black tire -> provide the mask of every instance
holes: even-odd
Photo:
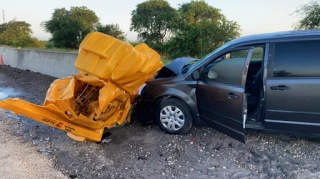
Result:
[[[192,126],[193,120],[191,113],[188,107],[182,100],[175,98],[170,98],[164,100],[160,102],[156,115],[156,122],[161,129],[170,134],[186,134]],[[162,113],[162,116],[167,115],[165,109],[166,107],[166,109],[170,108],[176,111],[180,111],[181,111],[183,115],[183,119],[180,114],[180,112],[175,113],[180,116],[179,117],[174,114],[171,114],[173,119],[167,119],[166,117],[162,117],[166,119],[161,120],[161,118],[160,114]],[[161,121],[163,121],[164,120],[171,120],[171,124],[172,122],[173,123],[172,121],[179,121],[179,125],[183,126],[177,126],[178,124],[172,124],[175,127],[168,127],[172,125],[166,125],[166,123]],[[183,125],[182,123],[181,124],[182,119],[184,120]],[[169,129],[171,128],[177,128],[175,129]]]

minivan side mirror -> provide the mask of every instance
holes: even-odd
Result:
[[[200,78],[200,70],[198,69],[192,72],[192,79],[195,80],[199,80]]]

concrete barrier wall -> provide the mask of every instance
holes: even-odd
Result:
[[[67,52],[58,52],[43,50],[19,50],[15,48],[0,47],[0,53],[3,57],[4,64],[15,68],[37,72],[59,78],[70,75],[78,72],[74,67],[74,63],[77,57],[77,53]]]

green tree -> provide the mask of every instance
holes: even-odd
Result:
[[[178,11],[179,13],[181,22],[184,23],[188,24],[192,24],[194,25],[198,23],[198,22],[210,20],[211,21],[217,22],[223,15],[220,12],[220,10],[209,5],[204,1],[190,1],[192,2],[181,4]]]
[[[27,47],[38,47],[37,42],[36,44],[37,39],[33,38],[32,35],[31,25],[28,23],[24,21],[16,21],[14,20],[7,23],[1,24],[0,25],[0,44],[16,46]]]
[[[173,37],[168,42],[166,47],[167,53],[171,58],[175,58],[181,56],[191,56],[200,58],[201,57],[212,51],[220,46],[224,43],[237,37],[240,35],[240,27],[236,22],[227,20],[225,16],[221,14],[220,10],[213,7],[209,5],[204,1],[190,1],[192,2],[181,4],[178,10],[179,19],[177,22],[173,31]]]
[[[42,23],[42,25],[46,31],[52,34],[52,38],[50,39],[56,47],[61,48],[70,48],[74,49],[78,48],[81,42],[87,34],[95,30],[95,27],[99,20],[99,19],[93,11],[84,6],[80,7],[72,7],[68,10],[64,8],[55,9],[50,20]]]
[[[304,30],[311,29],[319,29],[320,27],[320,5],[318,2],[314,1],[310,2],[310,3],[303,5],[297,9],[294,13],[298,15],[300,18],[300,20],[294,25],[295,27],[295,29],[300,29]]]
[[[122,30],[120,28],[118,24],[109,24],[103,25],[99,23],[96,28],[97,31],[111,36],[123,41],[126,40],[126,36]]]
[[[144,2],[137,5],[136,9],[132,11],[131,25],[130,30],[132,31],[138,32],[138,36],[139,40],[147,43],[152,46],[155,45],[164,44],[166,38],[170,33],[176,19],[176,10],[170,6],[168,2],[164,0],[149,0]]]

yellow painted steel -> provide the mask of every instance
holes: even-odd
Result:
[[[116,125],[122,125],[125,121],[129,119],[127,116],[134,98],[135,91],[143,84],[147,81],[153,78],[158,71],[163,66],[158,53],[144,44],[133,47],[127,43],[101,33],[95,32],[86,36],[79,48],[79,54],[75,63],[75,67],[79,70],[79,74],[59,79],[53,82],[48,90],[43,106],[35,105],[19,99],[9,99],[4,101],[0,101],[0,107],[28,117],[48,125],[68,132],[68,136],[75,140],[82,141],[89,140],[96,141],[100,141],[105,127],[110,128]]]

